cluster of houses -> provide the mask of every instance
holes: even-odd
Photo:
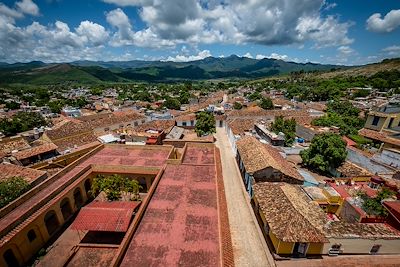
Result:
[[[310,124],[314,119],[323,115],[326,109],[326,102],[299,103],[284,99],[280,91],[270,93],[275,109],[265,110],[252,103],[242,95],[229,96],[221,92],[211,94],[209,98],[178,111],[168,110],[163,112],[146,109],[149,103],[132,103],[113,109],[118,92],[108,89],[106,98],[114,102],[101,101],[102,105],[90,110],[64,108],[60,116],[52,119],[52,127],[24,136],[4,138],[0,141],[0,171],[5,178],[26,173],[32,183],[38,183],[101,144],[116,143],[131,145],[169,145],[182,149],[189,143],[211,144],[215,141],[213,136],[198,137],[194,131],[197,111],[205,110],[214,114],[216,126],[226,132],[241,174],[244,188],[247,192],[256,216],[267,242],[277,258],[303,257],[317,255],[362,254],[400,254],[400,151],[400,103],[394,98],[369,110],[364,128],[359,131],[360,135],[379,145],[367,147],[361,147],[349,138],[343,137],[347,144],[348,156],[344,164],[333,173],[331,177],[326,177],[303,168],[301,164],[300,151],[306,149],[314,136],[324,132],[339,132],[336,127],[317,127]],[[285,134],[271,131],[271,124],[278,116],[296,121],[296,137],[292,147],[285,147]],[[365,197],[372,199],[377,197],[383,187],[395,193],[381,202],[383,214],[372,214],[364,208]],[[83,88],[68,97],[79,97],[88,93]],[[233,109],[235,102],[241,103],[242,109]]]

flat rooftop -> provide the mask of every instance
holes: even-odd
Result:
[[[129,244],[122,260],[121,266],[222,266],[226,256],[224,252],[223,237],[227,227],[229,236],[229,223],[223,214],[227,213],[225,198],[223,191],[222,176],[218,174],[220,169],[219,151],[212,145],[188,145],[181,165],[168,164],[133,236]]]
[[[32,194],[28,199],[0,218],[0,239],[0,245],[7,241],[7,237],[4,241],[3,235],[7,234],[5,229],[17,221],[22,221],[20,218],[34,209],[38,209],[43,205],[39,204],[47,199],[48,196],[54,193],[72,180],[75,179],[77,174],[89,166],[98,165],[116,166],[118,170],[123,171],[124,166],[147,167],[162,167],[165,163],[173,147],[165,146],[160,146],[156,148],[139,146],[115,145],[105,145],[89,157],[78,160],[77,166],[67,166],[67,171],[63,174],[54,176],[46,179],[45,181],[52,179],[51,183],[39,190],[34,189],[40,186],[40,184],[32,189],[26,194]]]

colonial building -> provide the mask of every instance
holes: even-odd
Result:
[[[241,172],[244,183],[247,191],[252,197],[253,193],[253,184],[260,182],[286,182],[296,184],[303,184],[304,179],[297,170],[295,166],[286,160],[277,149],[267,144],[263,144],[254,137],[250,136],[247,136],[237,141],[238,152],[236,156],[237,163]]]

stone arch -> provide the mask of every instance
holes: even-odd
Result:
[[[65,222],[73,213],[71,206],[70,201],[68,197],[65,197],[60,203],[60,208],[63,216]]]
[[[44,218],[45,225],[48,232],[49,236],[51,236],[56,232],[60,225],[60,223],[54,210],[49,210],[51,211],[47,212]]]
[[[14,252],[11,248],[8,248],[3,254],[3,258],[6,263],[8,267],[17,267],[21,266]]]
[[[82,207],[83,203],[83,197],[81,191],[81,190],[79,187],[75,189],[73,194],[74,200],[74,204],[77,209],[80,209],[78,208]]]
[[[91,187],[91,181],[90,179],[86,179],[84,183],[84,187],[87,195],[89,198]]]

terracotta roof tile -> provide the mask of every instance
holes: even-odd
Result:
[[[395,145],[400,146],[400,139],[395,138],[391,137],[387,134],[383,132],[380,132],[364,128],[360,130],[359,129],[359,134],[365,137],[387,143]]]
[[[254,185],[254,194],[259,204],[260,210],[264,215],[271,230],[277,238],[285,242],[328,242],[321,227],[327,222],[325,214],[317,204],[307,198],[299,186],[282,183],[266,183],[258,183]]]
[[[246,136],[237,141],[237,145],[238,151],[245,166],[247,172],[252,173],[266,168],[271,167],[281,172],[287,176],[291,177],[298,180],[303,181],[304,179],[299,173],[296,168],[281,155],[278,150],[271,146],[272,145],[263,144],[254,137],[250,136]]]
[[[25,150],[19,151],[13,154],[14,157],[19,160],[24,159],[42,154],[48,152],[50,152],[57,149],[58,148],[55,144],[51,143],[48,143],[41,145],[30,148]]]
[[[228,121],[228,125],[232,131],[234,135],[240,135],[250,131],[254,129],[254,126],[257,121],[256,119],[246,118],[235,118]]]
[[[47,172],[38,170],[20,166],[12,164],[8,164],[4,163],[0,165],[0,180],[4,180],[13,177],[21,177],[28,181],[30,183],[46,174],[46,173]]]

